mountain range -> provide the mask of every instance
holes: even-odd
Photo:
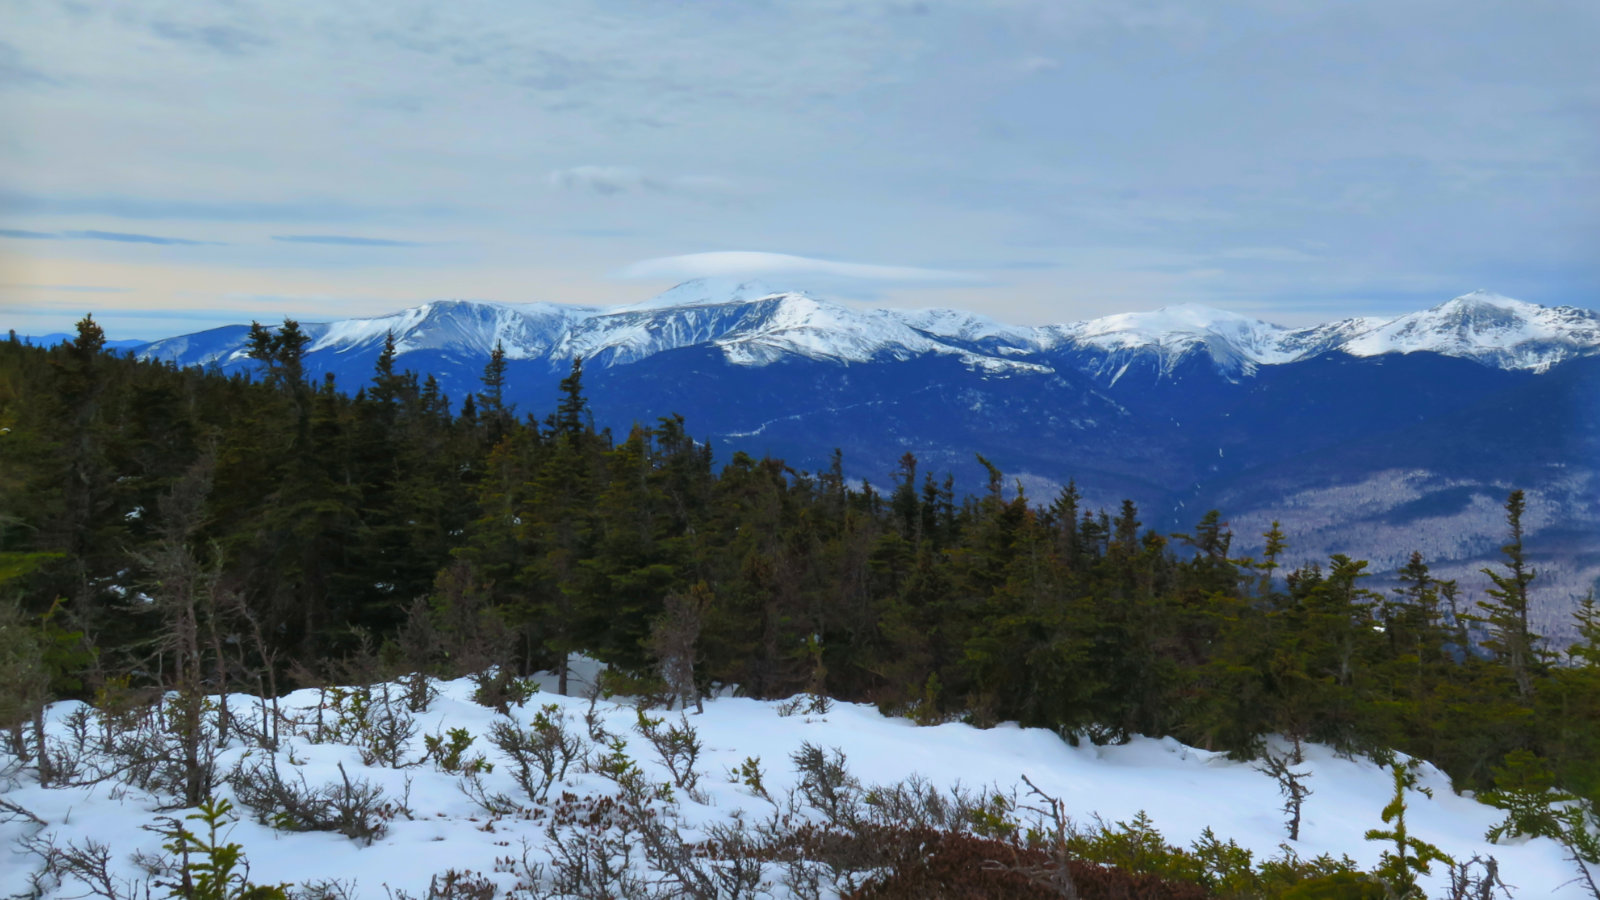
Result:
[[[1571,604],[1600,580],[1600,313],[1572,307],[1545,307],[1479,291],[1394,319],[1352,318],[1306,328],[1288,328],[1191,304],[1060,325],[1014,326],[961,310],[860,308],[749,282],[693,281],[638,304],[608,308],[439,301],[385,316],[308,324],[307,372],[353,391],[368,381],[388,335],[395,336],[398,367],[432,375],[453,399],[478,390],[491,351],[501,345],[508,360],[506,397],[539,418],[554,408],[557,382],[580,356],[596,424],[618,430],[676,412],[725,459],[734,450],[782,457],[798,470],[819,470],[839,447],[850,477],[886,485],[904,453],[914,453],[923,473],[952,474],[963,491],[984,485],[978,452],[1007,473],[1007,487],[1046,503],[1071,478],[1095,505],[1138,502],[1146,527],[1184,531],[1208,509],[1219,508],[1233,526],[1236,552],[1251,552],[1275,519],[1288,535],[1294,563],[1341,552],[1371,561],[1375,588],[1416,548],[1475,600],[1505,538],[1502,505],[1511,488],[1528,492],[1527,545],[1540,572],[1536,623],[1557,638],[1569,633]],[[246,325],[157,340],[131,350],[144,358],[231,371],[250,370]]]
[[[860,309],[754,283],[703,279],[685,283],[640,304],[603,308],[545,303],[510,305],[454,300],[438,301],[385,316],[301,325],[311,338],[310,355],[376,353],[392,331],[399,355],[431,351],[454,356],[486,355],[499,343],[512,360],[544,359],[556,365],[581,355],[591,368],[628,365],[667,351],[713,345],[732,366],[758,367],[793,358],[848,364],[904,360],[927,355],[950,356],[973,368],[994,372],[1027,370],[1075,353],[1078,370],[1114,384],[1139,359],[1155,359],[1164,374],[1193,354],[1202,353],[1229,379],[1252,375],[1260,366],[1293,363],[1336,351],[1360,358],[1421,351],[1468,359],[1506,370],[1544,371],[1569,359],[1600,353],[1600,313],[1572,307],[1547,308],[1479,290],[1433,308],[1387,320],[1360,316],[1296,330],[1193,304],[1059,325],[1013,326],[977,314],[947,309]],[[142,345],[139,355],[191,365],[246,365],[245,325],[224,327]]]

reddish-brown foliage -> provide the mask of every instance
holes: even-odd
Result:
[[[852,900],[1059,900],[1063,895],[1047,882],[1053,864],[1047,853],[973,835],[940,832],[930,829],[900,829],[899,839],[879,846],[894,846],[899,851],[889,863],[889,872],[848,897]],[[1073,860],[1067,863],[1080,900],[1205,900],[1211,895],[1202,887]]]

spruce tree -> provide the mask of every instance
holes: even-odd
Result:
[[[1488,567],[1480,570],[1490,578],[1494,586],[1487,590],[1490,600],[1478,602],[1483,614],[1474,618],[1487,626],[1488,634],[1484,644],[1511,674],[1519,697],[1525,699],[1533,693],[1533,673],[1541,661],[1537,647],[1539,638],[1529,627],[1529,586],[1537,574],[1527,563],[1524,552],[1522,518],[1525,511],[1524,491],[1514,490],[1509,496],[1505,506],[1510,540],[1500,548],[1506,557],[1504,574]]]
[[[556,411],[548,421],[554,434],[576,440],[587,430],[592,432],[593,428],[587,401],[582,392],[582,357],[575,357],[568,376],[559,383],[558,389],[560,396]]]
[[[476,395],[477,403],[472,407],[463,406],[463,414],[468,415],[468,409],[475,409],[477,415],[488,429],[487,442],[490,447],[498,443],[508,430],[514,410],[503,401],[506,382],[507,360],[502,341],[497,341],[481,377],[483,391]],[[468,394],[467,402],[471,403],[473,396]]]

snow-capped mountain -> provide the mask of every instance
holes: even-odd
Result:
[[[1571,307],[1549,308],[1478,290],[1425,311],[1409,314],[1365,330],[1339,345],[1342,350],[1355,356],[1373,356],[1394,353],[1432,352],[1471,359],[1501,368],[1541,371],[1573,357],[1595,354],[1600,348],[1600,313]]]
[[[685,283],[642,303],[605,309],[543,303],[520,306],[441,300],[386,316],[302,325],[311,338],[310,353],[349,354],[381,345],[387,333],[394,332],[400,354],[428,350],[452,356],[486,356],[498,342],[510,358],[564,361],[581,355],[593,368],[632,364],[660,353],[696,346],[713,347],[735,366],[764,366],[790,357],[844,363],[907,359],[932,354],[956,357],[971,368],[994,372],[1067,365],[1112,384],[1141,359],[1160,374],[1201,353],[1230,380],[1252,376],[1259,367],[1285,364],[1336,351],[1361,356],[1424,352],[1469,359],[1500,369],[1542,371],[1567,359],[1600,353],[1600,314],[1570,307],[1547,308],[1480,291],[1392,320],[1358,318],[1295,329],[1193,304],[1044,327],[1012,326],[976,314],[946,309],[901,310],[857,308],[755,283],[704,280]],[[245,329],[232,326],[151,343],[138,351],[141,356],[192,365],[244,363]]]
[[[545,303],[511,306],[455,300],[437,301],[382,317],[346,320],[305,328],[313,338],[307,352],[327,350],[344,353],[356,347],[383,343],[388,333],[395,333],[397,354],[428,350],[486,357],[500,343],[511,358],[524,359],[559,353],[558,342],[574,325],[598,311],[587,308]]]
[[[911,328],[888,311],[856,309],[815,299],[806,294],[784,292],[718,302],[704,300],[686,305],[665,305],[653,300],[643,305],[604,311],[577,324],[561,347],[565,357],[582,356],[601,365],[622,365],[662,352],[698,345],[715,345],[731,363],[748,366],[767,365],[787,355],[846,363],[883,358],[903,359],[928,353],[955,352]]]
[[[1541,371],[1568,359],[1600,353],[1600,313],[1571,307],[1548,308],[1480,290],[1451,300],[1433,308],[1388,320],[1362,316],[1293,330],[1229,312],[1189,304],[1145,312],[1116,315],[1056,328],[1065,340],[1105,351],[1113,361],[1132,353],[1156,353],[1168,368],[1188,354],[1203,350],[1224,374],[1250,376],[1258,366],[1291,363],[1335,351],[1363,357],[1400,353],[1428,352],[1471,360],[1500,369]]]

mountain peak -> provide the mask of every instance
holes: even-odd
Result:
[[[750,302],[771,296],[789,293],[803,294],[803,292],[778,290],[760,281],[725,277],[708,277],[687,281],[649,299],[619,308],[625,311],[673,308],[677,307],[719,305]]]
[[[1152,344],[1167,347],[1201,342],[1218,337],[1257,345],[1266,337],[1285,329],[1241,314],[1187,302],[1150,311],[1116,314],[1066,326],[1063,330],[1068,336],[1106,347],[1134,347]]]
[[[1186,303],[1162,307],[1157,310],[1118,314],[1091,320],[1086,323],[1086,333],[1101,333],[1114,330],[1135,330],[1148,333],[1194,333],[1210,331],[1222,326],[1233,329],[1242,324],[1267,325],[1248,316],[1195,303]]]
[[[1449,314],[1481,310],[1498,310],[1526,315],[1535,314],[1544,307],[1502,295],[1492,291],[1478,289],[1445,302],[1426,312],[1436,312]]]
[[[1594,353],[1600,341],[1600,314],[1566,307],[1549,308],[1478,289],[1424,311],[1403,315],[1369,330],[1347,342],[1342,348],[1352,355],[1363,356],[1426,351],[1473,359],[1503,368],[1541,371],[1567,358]]]

